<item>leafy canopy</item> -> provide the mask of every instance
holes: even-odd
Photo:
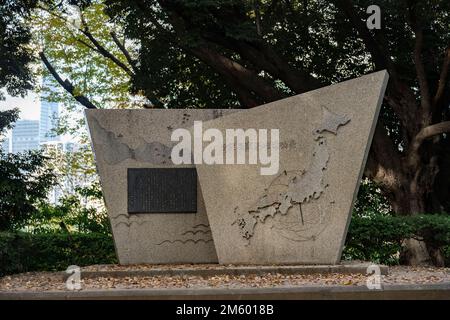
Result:
[[[0,147],[0,230],[7,230],[18,229],[24,226],[28,218],[37,211],[37,202],[46,198],[50,188],[54,183],[54,176],[50,169],[43,169],[47,159],[38,151],[31,151],[17,154],[5,153]],[[18,116],[18,110],[3,111],[0,112],[0,134],[7,128],[11,128],[12,122],[17,120]]]
[[[0,0],[0,89],[5,88],[7,93],[14,96],[19,95],[24,95],[27,90],[31,89],[34,81],[30,67],[30,63],[34,60],[33,55],[28,45],[31,39],[30,28],[26,18],[30,15],[31,11],[36,5],[37,0]],[[4,92],[0,91],[0,99],[4,99]]]

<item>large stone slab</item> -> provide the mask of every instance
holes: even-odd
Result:
[[[86,118],[89,126],[92,144],[96,157],[97,170],[100,176],[105,202],[112,228],[117,254],[121,264],[154,263],[199,263],[218,262],[202,197],[201,187],[197,184],[196,212],[189,206],[189,212],[131,213],[134,207],[139,208],[139,203],[128,209],[128,191],[127,175],[128,169],[163,169],[193,167],[189,165],[174,166],[170,158],[172,144],[170,137],[173,130],[179,128],[188,128],[193,125],[194,120],[211,120],[236,110],[207,110],[182,109],[178,110],[86,110]],[[155,175],[150,171],[150,175],[138,174],[138,178],[143,178],[129,188],[137,188],[136,193],[148,192],[140,188],[147,179],[155,179]],[[177,201],[177,194],[173,193],[174,198],[170,201]],[[175,207],[165,204],[165,208]],[[167,192],[162,185],[162,191]]]
[[[388,78],[387,72],[382,71],[248,110],[226,116],[203,123],[203,129],[216,128],[222,131],[233,128],[280,129],[280,168],[276,175],[260,175],[260,165],[196,165],[218,258],[220,263],[277,264],[335,264],[339,262],[351,214],[352,207],[363,171]]]

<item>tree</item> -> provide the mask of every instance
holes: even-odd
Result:
[[[28,217],[36,210],[35,205],[37,200],[46,198],[48,189],[53,184],[53,176],[51,172],[41,168],[46,160],[39,152],[31,152],[20,154],[13,154],[5,153],[0,147],[0,230],[8,230],[21,227]],[[38,1],[34,0],[0,0],[0,89],[5,89],[8,94],[15,96],[24,94],[33,87],[34,79],[31,67],[32,63],[35,58],[30,47],[31,35],[27,20]],[[18,119],[19,113],[17,109],[0,111],[0,136],[8,129],[12,128],[14,122]],[[4,98],[4,91],[0,91],[0,100]]]
[[[36,151],[31,151],[20,154],[5,153],[0,149],[0,230],[11,230],[21,228],[30,216],[37,211],[36,205],[38,200],[46,199],[48,192],[54,181],[54,176],[51,170],[42,169],[47,159]],[[12,128],[12,122],[16,121],[18,117],[18,109],[12,110],[0,111],[0,135],[6,129]]]
[[[61,85],[66,92],[45,92],[47,100],[61,102],[73,108],[82,105],[89,108],[94,108],[98,106],[105,108],[120,108],[130,103],[132,99],[129,92],[129,78],[130,68],[127,64],[123,55],[111,37],[111,25],[103,11],[103,6],[99,4],[93,4],[83,10],[81,14],[67,5],[58,10],[54,9],[50,4],[39,3],[38,8],[34,13],[31,20],[35,34],[34,40],[36,47],[44,47],[46,51],[41,53],[41,60],[46,67],[43,71],[51,74],[49,78],[55,79],[56,85]],[[121,37],[120,31],[114,30],[114,37],[118,42]],[[71,99],[67,99],[67,92]]]
[[[36,233],[42,233],[62,230],[66,232],[95,233],[111,234],[110,225],[106,211],[103,205],[103,200],[99,182],[93,182],[90,186],[84,187],[78,187],[70,194],[66,194],[60,198],[57,204],[52,204],[43,202],[39,203],[38,210],[35,214],[30,217],[27,226],[27,230]]]
[[[385,96],[382,113],[375,134],[365,174],[379,185],[396,213],[400,215],[412,215],[428,212],[450,212],[450,170],[450,140],[447,134],[450,130],[450,89],[449,78],[450,56],[450,3],[445,0],[405,0],[392,2],[387,0],[281,1],[193,0],[177,1],[155,0],[104,0],[104,6],[112,27],[121,29],[128,42],[117,40],[112,30],[111,38],[120,52],[117,56],[102,45],[93,34],[86,20],[82,21],[81,32],[87,39],[82,39],[91,52],[122,68],[130,81],[132,92],[141,92],[157,107],[252,107],[376,70],[387,69],[390,74],[390,82]],[[431,257],[437,264],[441,254],[428,247],[428,252],[421,250],[419,242],[410,242],[410,263],[419,264]],[[364,21],[366,8],[373,4],[380,5],[383,16],[382,30],[368,30]],[[58,73],[43,51],[41,58],[55,77]],[[133,49],[131,54],[127,48],[127,42]],[[96,105],[85,103],[90,109]]]
[[[32,0],[0,0],[0,89],[6,88],[7,92],[12,95],[22,95],[28,90],[32,88],[33,80],[30,65],[33,59],[33,55],[27,46],[31,39],[31,35],[26,19],[38,1]],[[4,98],[3,92],[0,91],[0,99]]]

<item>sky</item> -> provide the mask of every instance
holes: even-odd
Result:
[[[6,99],[4,100],[0,100],[0,111],[2,111],[15,108],[16,106],[20,111],[20,120],[40,120],[40,99],[39,95],[32,91],[29,91],[28,95],[24,98],[18,97],[12,97],[6,94],[5,93]],[[64,135],[60,138],[63,143],[74,139],[68,135]],[[11,138],[11,130],[9,130],[5,136]],[[61,111],[61,105],[60,107],[60,113]]]
[[[0,110],[2,111],[14,108],[16,107],[20,109],[20,119],[33,120],[39,120],[40,110],[40,100],[38,95],[33,92],[29,92],[28,96],[24,98],[16,97],[6,96],[6,100],[2,101],[0,99]]]

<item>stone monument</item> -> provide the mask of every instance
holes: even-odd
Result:
[[[109,217],[120,263],[183,263],[284,264],[335,264],[339,262],[353,207],[388,79],[387,71],[375,73],[247,110],[220,109],[216,110],[185,109],[181,110],[87,110],[86,114]],[[173,147],[177,144],[170,138],[175,129],[183,128],[195,135],[195,121],[202,121],[203,130],[213,129],[223,132],[232,129],[278,130],[277,150],[270,149],[265,152],[279,152],[279,162],[276,172],[262,175],[261,165],[253,162],[237,164],[211,164],[203,163],[175,165],[171,157]],[[227,140],[220,146],[224,150],[231,150]]]
[[[192,126],[194,120],[210,120],[237,110],[199,110],[193,109],[155,110],[140,110],[87,110],[86,115],[105,202],[111,226],[118,258],[121,264],[152,263],[212,263],[218,261],[205,209],[200,185],[198,185],[194,166],[174,166],[170,160],[171,146],[175,143],[170,140],[172,130],[176,128]],[[151,191],[167,196],[167,192],[162,192],[145,185],[151,183],[152,169],[163,169],[169,170],[165,178],[171,178],[170,168],[182,168],[192,182],[192,171],[194,175],[195,186],[187,185],[195,188],[196,209],[192,211],[192,205],[184,212],[170,206],[169,202],[165,208],[161,208],[161,203],[150,203],[146,206],[144,200],[135,198],[142,192]],[[163,189],[168,186],[159,184]],[[154,170],[154,174],[162,171]],[[173,194],[181,190],[173,190]]]

